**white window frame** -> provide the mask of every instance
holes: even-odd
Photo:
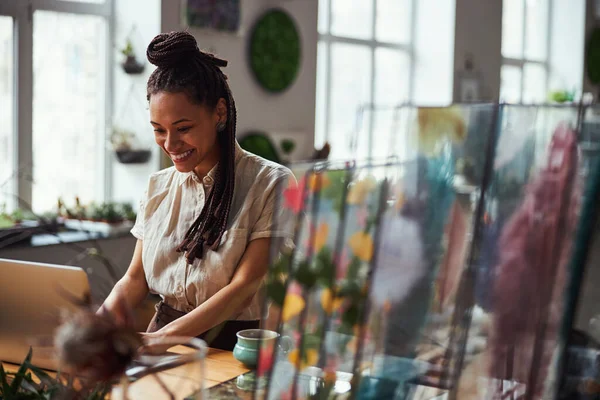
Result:
[[[13,170],[18,171],[12,192],[16,194],[21,201],[32,205],[33,149],[33,17],[35,11],[41,10],[102,17],[106,22],[106,67],[105,120],[105,129],[112,119],[113,70],[114,0],[103,0],[103,3],[88,3],[64,0],[18,0],[14,1],[0,1],[0,16],[13,17],[14,40],[13,45],[14,58],[13,105],[14,115],[13,152],[16,156],[13,160]],[[111,174],[110,152],[105,144],[106,128],[103,135],[99,135],[97,142],[103,152],[102,162],[103,166],[102,179],[103,185],[97,189],[99,199],[109,199],[111,195],[111,186],[109,178]]]
[[[365,108],[373,108],[375,104],[375,75],[376,73],[375,52],[377,48],[386,48],[405,52],[409,59],[409,83],[407,104],[413,99],[414,87],[415,65],[415,54],[414,41],[416,28],[415,23],[416,18],[417,0],[411,0],[411,17],[410,38],[408,43],[402,44],[393,43],[376,40],[377,6],[378,0],[367,0],[372,2],[372,30],[371,35],[372,39],[360,39],[341,36],[331,34],[332,20],[332,0],[328,0],[327,21],[326,33],[318,32],[318,44],[323,43],[326,47],[326,65],[325,69],[326,79],[325,98],[324,105],[325,109],[324,124],[324,131],[325,135],[322,139],[323,144],[330,140],[331,124],[331,80],[332,74],[331,67],[332,63],[331,52],[331,45],[335,43],[341,43],[367,47],[370,49],[371,78],[369,98],[368,102],[362,105]],[[374,118],[370,118],[367,130],[368,136],[368,150],[369,158],[373,153],[373,140]],[[389,105],[392,107],[399,105]]]
[[[553,0],[548,0],[547,27],[547,32],[546,55],[544,60],[535,60],[524,58],[527,35],[527,0],[519,0],[522,2],[523,12],[522,31],[521,52],[523,58],[506,57],[502,54],[502,66],[510,66],[519,68],[521,72],[519,100],[518,103],[523,103],[524,91],[524,67],[527,65],[535,65],[543,67],[546,73],[545,86],[546,93],[549,89],[550,77],[551,42],[552,36],[552,12]],[[500,92],[502,92],[502,88],[500,88]],[[504,99],[499,100],[504,101]]]

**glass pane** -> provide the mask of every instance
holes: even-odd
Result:
[[[355,139],[359,128],[362,130],[369,126],[369,122],[361,119],[364,115],[361,111],[361,107],[365,107],[370,101],[370,93],[372,77],[371,64],[371,53],[369,47],[334,42],[331,46],[331,65],[330,122],[328,135],[331,146],[331,158],[335,159],[352,157],[356,153],[352,151],[358,147],[365,151],[364,146],[357,146]],[[365,132],[361,132],[360,138],[368,137]]]
[[[15,191],[15,181],[16,171],[14,169],[13,149],[15,132],[14,127],[14,87],[13,83],[14,79],[13,66],[14,62],[13,43],[13,21],[11,17],[0,16],[0,210],[5,203],[9,209],[15,204],[13,196]]]
[[[71,203],[76,195],[85,203],[99,199],[103,185],[103,162],[105,129],[105,115],[106,75],[105,71],[106,49],[105,37],[106,23],[102,17],[69,14],[37,10],[34,15],[33,50],[34,71],[33,102],[33,171],[34,181],[32,192],[34,211],[52,210],[59,196]]]
[[[373,157],[385,157],[390,155],[392,139],[400,139],[396,137],[401,134],[398,124],[398,105],[407,102],[409,97],[410,63],[408,54],[402,51],[383,48],[377,48],[375,52],[375,98],[374,103],[377,108],[373,113],[374,122],[373,136]]]
[[[523,84],[524,85],[523,92],[523,103],[543,103],[547,97],[546,88],[546,69],[542,65],[528,63],[524,65],[523,71],[524,75]]]
[[[327,139],[326,124],[326,119],[327,111],[326,106],[327,84],[327,44],[321,41],[318,43],[317,66],[317,75],[316,98],[315,129],[315,148],[321,148]]]
[[[549,0],[526,0],[526,19],[525,56],[526,59],[535,60],[545,60],[547,56],[549,8]]]
[[[322,34],[328,33],[329,15],[329,0],[318,0],[318,32]]]
[[[412,0],[377,0],[376,40],[384,42],[401,43],[408,43],[410,39],[412,7]]]
[[[332,17],[331,34],[338,36],[348,37],[360,39],[372,39],[373,21],[373,1],[361,0],[332,0]]]
[[[500,100],[504,102],[513,103],[520,103],[521,99],[521,70],[519,67],[504,65],[501,69],[501,81]]]
[[[523,30],[524,6],[523,2],[526,0],[504,0],[503,3],[502,30],[502,54],[504,57],[515,58],[522,58],[523,54]]]
[[[60,0],[62,1],[66,1],[82,3],[105,3],[106,0]]]

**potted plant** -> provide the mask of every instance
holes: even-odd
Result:
[[[144,70],[144,65],[137,60],[133,46],[133,45],[130,39],[127,39],[125,47],[121,49],[121,53],[125,56],[125,60],[122,64],[123,70],[128,74],[141,74]]]
[[[134,148],[132,143],[135,137],[134,133],[125,129],[115,128],[111,137],[111,143],[119,161],[124,164],[135,164],[144,163],[148,161],[151,155],[151,150],[135,149]]]

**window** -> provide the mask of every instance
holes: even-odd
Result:
[[[513,103],[539,103],[545,101],[548,90],[550,27],[550,12],[551,0],[503,0],[502,31],[502,48],[503,64],[501,70],[501,101]]]
[[[108,102],[110,89],[108,69],[111,53],[107,43],[113,0],[44,0],[34,2],[24,1],[0,3],[0,72],[16,66],[14,79],[10,78],[7,91],[3,73],[0,73],[0,100],[7,99],[7,104],[17,104],[16,109],[0,107],[0,172],[9,175],[5,186],[13,189],[9,197],[20,199],[21,208],[30,203],[35,213],[53,210],[59,197],[71,203],[76,195],[84,202],[104,200],[106,156],[106,121],[110,120]],[[5,196],[4,200],[10,208],[18,205]],[[13,90],[11,82],[18,82]],[[10,121],[17,121],[16,128]]]
[[[375,132],[389,129],[392,110],[411,99],[412,61],[412,46],[413,0],[320,0],[318,21],[319,37],[317,61],[317,71],[315,145],[321,146],[328,141],[332,148],[331,159],[338,159],[376,157],[388,156],[384,140],[376,140]]]
[[[14,60],[13,43],[14,39],[13,32],[13,18],[5,16],[0,16],[0,210],[3,204],[13,204],[12,194],[14,193],[14,178],[12,174],[13,166],[14,140],[14,96],[13,83],[14,79],[13,68]]]

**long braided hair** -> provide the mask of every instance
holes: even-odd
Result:
[[[227,61],[200,50],[194,37],[186,32],[161,33],[153,39],[147,49],[147,59],[157,67],[150,76],[147,86],[148,101],[152,95],[162,91],[174,93],[184,92],[194,104],[201,104],[214,111],[220,98],[226,99],[227,117],[224,130],[218,132],[217,138],[221,151],[221,157],[216,170],[215,183],[206,200],[204,208],[187,232],[182,243],[177,248],[177,252],[184,252],[188,263],[192,263],[197,258],[202,258],[205,244],[213,250],[218,248],[227,223],[233,197],[234,185],[236,120],[237,114],[234,100],[225,75],[220,68],[228,65]]]

